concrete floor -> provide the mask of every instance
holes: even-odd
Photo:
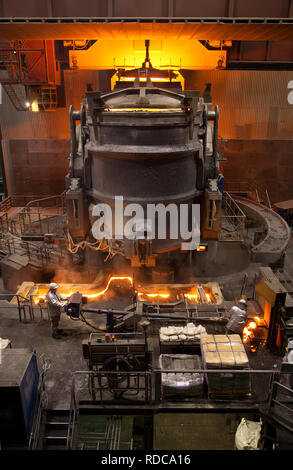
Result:
[[[73,372],[87,369],[87,365],[82,355],[82,340],[87,338],[92,329],[79,321],[72,321],[63,313],[59,327],[67,331],[69,335],[59,340],[51,338],[50,323],[47,318],[40,321],[38,317],[36,322],[19,322],[17,309],[0,307],[0,337],[10,339],[14,348],[33,347],[36,351],[40,368],[41,362],[40,356],[44,355],[52,363],[47,375],[48,408],[63,409],[68,408],[70,404],[70,395],[72,376]],[[239,295],[244,273],[247,272],[249,279],[247,293],[250,297],[255,272],[260,264],[250,264],[247,270],[232,275],[222,276],[216,279],[222,287],[225,300],[233,300]],[[131,303],[130,299],[115,298],[108,302],[99,303],[100,308],[106,305],[111,308],[122,308]],[[293,277],[293,240],[291,239],[287,252],[285,267],[286,271]],[[100,328],[105,328],[105,318],[101,316],[97,318],[94,313],[86,317]]]
[[[188,450],[192,449],[197,450],[231,450],[235,449],[235,433],[240,422],[244,415],[237,413],[172,413],[160,413],[154,417],[154,450]],[[247,419],[254,420],[254,414],[245,413]]]

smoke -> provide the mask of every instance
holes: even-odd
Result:
[[[61,267],[56,269],[52,277],[51,282],[55,282],[59,284],[73,284],[77,283],[88,284],[92,283],[93,279],[92,275],[88,272],[82,272],[70,269],[71,268],[65,268]]]
[[[56,269],[52,276],[50,281],[55,282],[60,285],[59,291],[62,293],[62,285],[67,284],[71,284],[71,291],[78,291],[85,295],[98,293],[102,291],[107,287],[110,277],[115,276],[126,276],[132,274],[121,272],[113,272],[109,270],[101,270],[98,272],[93,273],[76,271],[71,269],[66,269],[61,267],[61,268]],[[123,280],[113,280],[106,291],[101,296],[87,300],[92,304],[95,303],[99,304],[101,303],[119,299],[127,298],[131,299],[133,295],[133,288],[131,282],[121,279]]]

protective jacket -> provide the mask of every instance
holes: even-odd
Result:
[[[48,308],[49,318],[56,317],[60,317],[61,313],[61,310],[64,305],[65,304],[61,301],[66,299],[66,297],[60,295],[56,292],[49,290],[47,293],[46,297],[46,301]]]
[[[227,330],[230,330],[237,334],[241,334],[247,320],[247,312],[236,306],[233,306],[230,311],[229,314],[231,315],[229,320],[226,326]]]

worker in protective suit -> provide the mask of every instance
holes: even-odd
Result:
[[[58,328],[59,323],[61,315],[62,308],[67,304],[63,301],[67,299],[67,296],[63,296],[58,293],[57,290],[59,286],[55,283],[51,283],[49,286],[49,290],[46,296],[46,301],[48,309],[49,317],[51,321],[52,333],[52,337],[56,339],[60,339],[62,335],[63,331]]]
[[[238,305],[233,306],[230,310],[228,314],[229,316],[228,321],[226,325],[226,334],[239,334],[241,337],[245,325],[247,320],[247,304],[246,299],[242,298],[238,301]]]

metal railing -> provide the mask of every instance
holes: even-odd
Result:
[[[234,393],[221,394],[212,398],[210,393],[207,399],[205,391],[203,397],[188,397],[193,408],[197,402],[199,406],[206,405],[228,403],[235,408],[254,407],[258,409],[270,410],[274,404],[281,404],[276,398],[275,387],[281,387],[293,395],[293,391],[279,382],[281,375],[285,372],[275,369],[262,370],[244,369],[204,369],[191,370],[170,370],[154,369],[150,371],[78,371],[73,374],[71,390],[71,398],[67,440],[67,449],[74,449],[77,441],[77,428],[79,416],[79,408],[81,403],[98,403],[105,411],[118,403],[116,399],[104,401],[100,396],[100,400],[93,400],[91,390],[91,378],[95,379],[96,390],[101,394],[105,394],[109,391],[113,392],[113,378],[122,374],[133,378],[140,376],[145,378],[145,387],[137,386],[137,390],[144,390],[144,401],[134,400],[120,402],[123,409],[123,403],[130,407],[139,405],[143,403],[155,409],[159,406],[164,408],[164,403],[170,402],[170,398],[163,397],[162,374],[172,374],[173,378],[178,374],[198,374],[203,375],[203,380],[209,384],[209,379],[220,375],[222,382],[240,379],[242,375],[249,377],[249,388],[240,394],[237,386]],[[105,444],[109,443],[104,435],[95,435],[91,441],[95,444],[98,440]],[[283,403],[284,407],[292,413],[292,423],[293,421],[293,410]],[[292,368],[290,373],[292,381],[293,373]],[[187,402],[185,397],[184,405],[186,409]],[[182,394],[180,399],[177,404],[182,402]],[[116,389],[121,391],[120,386]]]
[[[48,223],[46,229],[43,228],[44,220],[58,216],[62,219],[59,224],[63,226],[65,221],[62,216],[66,217],[65,191],[59,195],[48,196],[36,199],[35,195],[15,195],[9,196],[0,202],[0,228],[2,232],[11,230],[8,225],[12,223],[12,221],[8,216],[9,209],[16,207],[22,208],[17,215],[17,220],[13,222],[20,224],[20,232],[23,233],[30,227],[34,226],[34,230],[38,224],[42,234],[50,232]],[[54,213],[49,211],[54,208]]]
[[[29,201],[23,209],[18,213],[18,222],[20,226],[20,230],[22,234],[30,230],[38,234],[42,234],[53,232],[58,232],[63,233],[63,229],[66,224],[66,216],[65,193],[64,191],[61,195],[50,196]],[[53,212],[49,210],[53,208]]]
[[[3,214],[5,215],[0,216],[0,232],[3,233],[8,232],[17,235],[18,233],[16,225],[16,221],[13,219],[9,218],[7,213]]]
[[[31,241],[25,241],[17,234],[10,232],[0,233],[0,251],[4,256],[7,255],[18,254],[21,256],[27,256],[30,263],[31,262],[35,262],[43,267],[47,265],[50,262],[54,261],[60,263],[60,261],[64,259],[64,255],[65,247],[61,244],[55,245],[51,245],[43,241],[39,243]]]
[[[71,399],[67,440],[67,449],[73,449],[79,413],[79,405],[80,401],[96,401],[96,394],[99,394],[99,403],[106,404],[109,400],[109,393],[112,394],[116,392],[128,392],[132,397],[142,393],[137,400],[130,400],[131,403],[142,404],[150,402],[152,393],[152,381],[151,383],[152,373],[149,371],[78,371],[73,374],[71,390]],[[121,381],[117,382],[122,375],[127,378],[123,387]],[[93,395],[93,387],[95,387],[95,391]],[[118,404],[116,398],[114,403]]]
[[[45,385],[46,374],[51,366],[50,362],[43,355],[40,359],[42,360],[42,369],[39,378],[37,393],[37,398],[35,406],[35,410],[34,414],[32,427],[31,429],[28,447],[29,450],[36,450],[39,444],[40,430],[43,411],[47,406],[47,397]]]
[[[36,198],[36,195],[11,195],[7,197],[0,202],[0,212],[5,212],[12,207],[23,207],[28,205],[31,207],[50,207],[59,206],[63,204],[65,192],[58,195],[40,197]],[[48,205],[48,201],[50,202]]]
[[[234,180],[225,180],[224,186],[226,191],[233,195],[243,196],[253,200],[259,204],[263,204],[270,208],[272,208],[271,202],[269,197],[268,190],[262,187],[256,183],[252,181]]]
[[[244,241],[244,233],[246,216],[237,203],[233,198],[229,192],[224,192],[222,202],[221,225],[220,237],[219,237],[221,241]]]
[[[293,382],[293,363],[282,363],[280,373],[272,377],[271,389],[271,393],[268,411],[267,412],[269,416],[279,424],[293,432],[293,388],[292,390]],[[283,381],[284,383],[280,383]]]
[[[31,308],[29,300],[25,297],[21,295],[17,294],[12,294],[6,293],[8,294],[0,294],[0,309],[4,309],[6,311],[10,308],[16,309],[17,307],[19,319],[20,323],[24,320],[26,322],[29,320],[34,322],[34,314]],[[7,302],[1,302],[1,298],[4,301],[6,300]]]
[[[104,433],[91,432],[83,433],[78,433],[78,441],[80,446],[80,450],[98,450],[102,449],[113,450],[133,450],[133,437],[128,441],[121,441],[122,416],[114,416],[112,415],[107,417],[107,421],[106,428]]]
[[[208,385],[208,399],[205,394],[200,398],[191,398],[191,400],[201,403],[210,403],[214,401],[221,402],[231,401],[238,402],[244,405],[254,404],[261,405],[268,405],[271,397],[272,390],[272,386],[275,377],[279,377],[280,371],[276,370],[255,370],[250,368],[244,369],[225,369],[220,368],[216,369],[199,369],[190,371],[186,370],[167,370],[157,369],[153,371],[155,376],[153,380],[155,384],[154,394],[151,398],[157,403],[162,403],[170,398],[165,399],[162,390],[162,374],[172,374],[174,377],[177,374],[184,374],[189,373],[203,375],[204,380]],[[213,379],[216,378],[222,381],[224,387],[225,380],[229,381],[230,390],[223,387],[222,390],[213,388]],[[248,379],[246,388],[242,390],[237,387],[233,387],[243,374]]]
[[[44,314],[46,311],[46,319],[49,320],[49,316],[47,307],[46,303],[42,302],[34,303],[34,298],[40,296],[32,294],[25,296],[16,293],[14,294],[8,293],[6,294],[0,294],[0,310],[3,309],[7,312],[7,309],[17,309],[18,313],[18,317],[20,322],[35,322],[44,320]],[[6,300],[8,302],[2,302]]]

